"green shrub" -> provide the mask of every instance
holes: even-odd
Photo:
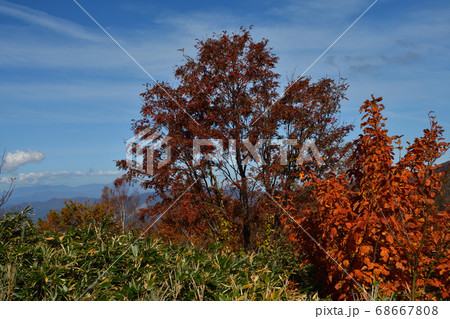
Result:
[[[279,249],[275,251],[262,250],[257,253],[248,254],[242,251],[229,251],[220,244],[201,249],[186,245],[165,244],[153,237],[139,239],[131,233],[123,234],[110,234],[106,223],[104,227],[98,225],[80,229],[72,229],[63,234],[39,231],[31,221],[29,209],[23,212],[7,214],[0,222],[0,270],[2,274],[0,281],[0,300],[290,300],[307,299],[311,291],[308,283],[294,286],[290,278],[304,278],[297,272],[298,260],[285,249]]]

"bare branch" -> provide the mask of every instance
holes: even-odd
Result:
[[[3,192],[0,197],[0,208],[4,206],[7,202],[11,196],[14,189],[14,180],[15,179],[11,178],[10,183],[7,189],[4,191]],[[6,162],[5,155],[6,151],[4,151],[1,158],[0,163],[0,176],[1,174],[3,166],[7,163]]]

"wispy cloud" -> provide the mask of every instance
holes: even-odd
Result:
[[[37,162],[41,162],[45,158],[45,154],[43,152],[30,150],[26,151],[17,150],[13,153],[7,153],[5,157],[5,163],[4,168],[6,172],[10,172],[14,171],[19,167],[24,165],[28,163]]]
[[[407,64],[411,62],[419,60],[420,56],[418,53],[410,51],[407,52],[407,53],[403,55],[399,55],[390,57],[385,55],[381,55],[380,58],[385,61],[389,63],[398,63]]]
[[[365,64],[351,65],[350,64],[349,69],[351,72],[355,72],[366,73],[373,70],[376,66],[372,64],[368,63]]]
[[[49,172],[40,172],[20,173],[15,179],[15,183],[20,184],[26,185],[43,184],[49,184],[62,179],[66,180],[70,178],[76,177],[99,176],[114,176],[118,175],[118,171],[103,171],[101,170],[96,172],[92,170],[87,171],[89,172],[82,172],[78,171],[74,172],[67,171]],[[10,177],[3,177],[0,179],[0,183],[10,183]]]
[[[25,6],[19,5],[5,1],[0,1],[0,13],[23,21],[29,23],[40,26],[65,35],[80,39],[86,40],[97,41],[103,38],[98,35],[90,32],[82,26],[67,20],[49,15],[48,13],[30,8]]]
[[[335,67],[339,67],[348,68],[349,71],[357,73],[369,73],[373,75],[373,72],[376,68],[379,72],[382,67],[389,65],[389,67],[415,63],[420,61],[421,55],[416,52],[411,51],[407,51],[394,55],[383,54],[375,55],[347,55],[339,57],[340,56],[330,55],[323,60],[324,64]]]
[[[338,20],[343,20],[350,17],[356,18],[358,16],[355,16],[370,5],[370,1],[351,0],[331,1],[326,1],[308,0],[300,1],[292,0],[286,2],[284,5],[282,4],[276,6],[272,9],[272,13],[277,14],[284,18],[297,19],[304,22],[305,24],[321,22],[322,23],[334,23]]]

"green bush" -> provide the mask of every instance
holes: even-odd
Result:
[[[72,229],[63,234],[38,231],[31,219],[29,209],[19,213],[8,213],[0,223],[0,300],[298,300],[311,298],[311,287],[309,281],[295,285],[289,279],[307,277],[297,272],[298,260],[285,249],[279,249],[275,251],[264,250],[251,254],[240,251],[228,251],[220,244],[202,249],[186,245],[177,245],[164,243],[152,237],[139,239],[131,233],[125,234],[111,234],[106,227],[99,226],[80,229]]]

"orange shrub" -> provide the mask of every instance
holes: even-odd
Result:
[[[437,174],[435,161],[448,149],[449,144],[442,141],[442,129],[436,122],[434,116],[430,116],[431,128],[424,130],[424,135],[406,148],[406,154],[394,165],[394,141],[399,141],[399,136],[388,136],[385,127],[385,119],[380,112],[385,108],[379,102],[383,99],[372,97],[372,101],[367,100],[361,108],[364,132],[356,141],[351,167],[345,174],[332,174],[326,179],[320,179],[311,174],[306,185],[312,188],[313,202],[305,209],[289,210],[296,220],[318,243],[313,242],[309,236],[294,224],[285,222],[291,233],[290,239],[298,244],[298,250],[306,254],[309,262],[323,270],[325,286],[323,291],[339,299],[353,299],[354,295],[369,291],[375,283],[387,295],[395,294],[398,299],[446,299],[450,296],[449,277],[449,208],[440,211],[435,202],[442,186],[442,172]]]
[[[88,202],[80,203],[70,200],[65,202],[65,206],[60,211],[52,210],[46,215],[46,219],[39,218],[38,223],[39,230],[50,231],[61,233],[73,228],[87,228],[90,224],[99,225],[103,223],[107,223],[111,231],[119,226],[113,222],[113,208],[104,203],[97,203],[89,204]]]

